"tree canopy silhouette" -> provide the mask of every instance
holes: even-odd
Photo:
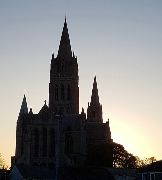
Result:
[[[116,168],[136,168],[137,166],[136,157],[134,156],[130,153],[129,153],[125,150],[123,145],[113,142],[112,147],[113,145],[113,167]]]
[[[0,155],[0,169],[4,169],[5,167],[5,162],[3,158],[1,152]]]
[[[112,144],[102,143],[101,144],[93,145],[91,145],[88,149],[88,156],[86,164],[89,165],[97,166],[101,166],[112,167]]]
[[[146,158],[143,160],[136,156],[130,153],[126,150],[125,149],[123,145],[113,142],[111,144],[103,143],[95,145],[94,144],[88,147],[88,156],[86,164],[88,165],[97,166],[102,166],[118,168],[139,168],[147,165],[152,163],[156,161],[156,160],[154,157]]]

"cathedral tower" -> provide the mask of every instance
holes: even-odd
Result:
[[[92,92],[90,105],[88,102],[87,115],[87,121],[92,122],[103,122],[102,115],[102,105],[100,105],[97,86],[96,75],[94,78],[93,87]]]
[[[21,157],[25,150],[24,134],[24,132],[26,128],[25,126],[24,126],[26,122],[25,121],[24,119],[28,116],[28,110],[27,103],[25,95],[24,95],[22,103],[19,114],[17,123],[16,138],[16,156],[17,158]]]
[[[52,54],[51,65],[50,73],[49,94],[49,107],[52,112],[56,114],[66,114],[64,115],[71,114],[78,114],[79,112],[79,100],[78,71],[78,65],[76,56],[72,53],[71,48],[70,42],[67,25],[66,18],[65,19],[64,25],[63,29],[60,43],[57,57],[55,59],[54,54]]]

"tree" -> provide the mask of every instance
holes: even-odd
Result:
[[[126,151],[126,162],[124,167],[127,168],[137,168],[137,161],[135,156],[132,155],[134,154],[131,154]]]
[[[114,142],[113,145],[113,167],[115,167],[116,169],[116,167],[120,168],[124,166],[125,160],[125,151],[123,146]]]
[[[101,143],[99,144],[94,144],[89,146],[88,149],[88,155],[86,163],[88,165],[97,166],[101,166],[112,167],[112,158],[113,160],[112,153],[112,144],[105,143]]]
[[[137,155],[136,157],[136,162],[137,168],[143,167],[145,164],[144,160],[140,159]]]
[[[116,168],[136,168],[137,166],[137,161],[136,157],[129,153],[125,150],[123,145],[119,144],[114,142],[113,145],[113,167]]]
[[[0,169],[5,169],[5,162],[3,158],[1,152],[0,154]]]
[[[145,158],[145,165],[148,165],[154,163],[152,162],[156,162],[156,158],[155,157],[151,157],[149,158]]]
[[[125,149],[123,145],[114,142],[110,144],[104,143],[103,143],[95,145],[95,144],[89,146],[88,151],[88,157],[86,163],[87,165],[100,166],[104,166],[118,168],[131,168],[133,169],[142,167],[152,163],[156,161],[155,157],[146,158],[143,160],[142,161],[139,157],[132,155],[134,154],[128,153]]]
[[[146,159],[141,159],[138,157],[136,157],[137,165],[138,168],[146,166],[151,164],[157,161],[155,157],[145,158]]]

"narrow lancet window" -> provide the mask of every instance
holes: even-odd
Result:
[[[70,154],[68,153],[73,153],[73,139],[71,135],[66,135],[65,140],[65,153]]]
[[[34,156],[37,157],[39,156],[39,133],[38,129],[35,129],[34,132]]]
[[[65,96],[64,87],[64,85],[61,85],[61,100],[64,100]]]
[[[55,133],[53,128],[51,128],[49,134],[49,155],[50,157],[54,157],[55,153]]]
[[[55,85],[55,100],[58,100],[58,85]]]
[[[55,107],[55,112],[54,110],[55,115],[59,113],[58,112],[57,107]]]
[[[67,100],[71,100],[71,90],[70,85],[68,85],[67,90]]]
[[[93,110],[93,118],[95,118],[95,110]]]
[[[59,114],[62,115],[64,114],[64,108],[62,107],[60,107]]]
[[[45,157],[47,156],[47,129],[45,128],[43,128],[43,137],[42,150],[43,148],[42,156]]]

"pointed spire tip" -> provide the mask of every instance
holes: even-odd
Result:
[[[65,24],[66,22],[66,14],[65,16]]]
[[[23,99],[22,104],[20,110],[20,114],[24,113],[27,114],[28,112],[28,110],[26,98],[25,93]]]
[[[94,77],[94,82],[96,82],[96,74]]]
[[[70,56],[68,57],[72,57],[72,53],[71,49],[70,40],[69,36],[68,29],[66,21],[66,17],[65,16],[65,20],[62,33],[59,47],[58,54],[57,56],[60,56],[65,57],[63,58]]]

